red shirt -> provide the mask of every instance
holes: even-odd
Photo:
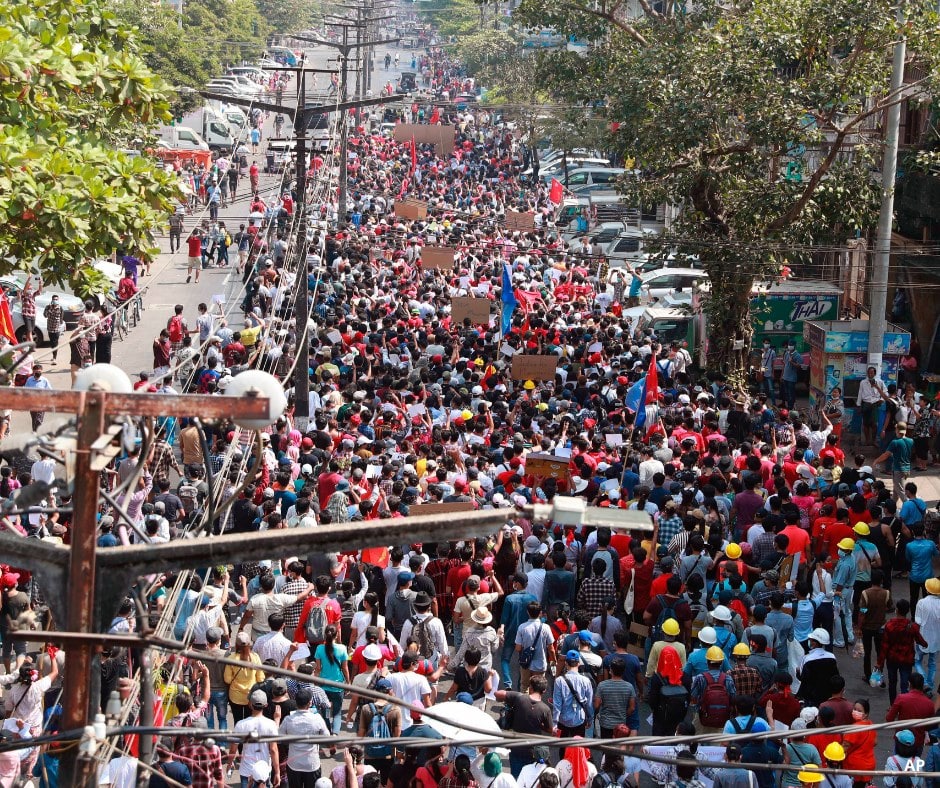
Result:
[[[188,251],[188,257],[200,257],[201,255],[202,244],[200,236],[191,236],[187,239]]]
[[[915,642],[923,647],[928,645],[920,633],[920,628],[918,624],[906,618],[896,616],[885,623],[879,655],[879,662],[883,664],[887,661],[907,666],[913,665],[915,656]]]
[[[831,560],[838,560],[838,542],[847,537],[854,539],[854,532],[850,526],[843,522],[837,521],[826,529],[824,538]]]
[[[651,587],[653,580],[654,562],[648,559],[641,565],[630,568],[624,565],[628,558],[632,560],[632,555],[620,560],[621,588],[625,590],[629,588],[630,580],[633,575],[634,610],[645,610],[651,599]]]
[[[294,633],[294,641],[300,643],[308,643],[305,631],[305,626],[311,609],[315,606],[323,606],[325,611],[328,624],[339,625],[342,617],[341,608],[339,602],[333,599],[315,596],[311,596],[306,599],[300,614],[299,622]]]
[[[351,660],[358,674],[370,669],[362,655],[362,653],[368,643],[356,648],[352,655]],[[382,644],[377,644],[382,652],[382,657],[377,663],[377,667],[380,671],[384,667],[385,663],[394,661],[395,655],[391,649]]]
[[[808,553],[808,548],[810,543],[810,539],[808,533],[798,525],[788,525],[780,532],[789,538],[789,543],[787,549],[787,554],[792,555],[801,554],[805,559]]]
[[[667,583],[672,574],[662,574],[652,580],[650,591],[650,599],[652,599],[659,595],[667,593]]]
[[[471,568],[469,564],[461,564],[449,570],[447,577],[446,587],[454,600],[463,595],[463,582],[471,575]]]
[[[912,690],[898,695],[886,715],[886,721],[921,720],[934,716],[933,701],[920,691]],[[911,729],[915,737],[915,745],[918,749],[923,746],[926,733],[926,727],[911,725]]]

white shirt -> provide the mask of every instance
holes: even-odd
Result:
[[[372,613],[369,611],[359,611],[354,614],[351,624],[351,628],[357,632],[357,639],[354,646],[357,648],[366,644],[366,628],[371,625],[372,619]],[[380,614],[377,618],[377,626],[381,627],[385,627],[385,617]]]
[[[262,761],[270,763],[270,757],[269,742],[258,743],[245,740],[243,745],[242,756],[239,768],[239,776],[244,777],[250,777],[253,765]],[[260,736],[278,736],[278,726],[274,721],[262,715],[245,718],[235,725],[235,731],[242,733],[256,732]]]
[[[639,481],[639,485],[643,485],[653,488],[653,477],[655,473],[664,473],[664,468],[663,463],[655,459],[648,459],[640,463],[638,469]]]
[[[392,685],[392,695],[412,705],[422,700],[423,696],[430,695],[431,689],[426,677],[413,671],[391,673],[387,678]]]
[[[52,681],[51,676],[47,676],[27,685],[16,683],[6,694],[6,707],[12,717],[15,709],[15,717],[24,720],[32,729],[42,726],[42,720],[44,693],[51,689]]]
[[[320,714],[311,709],[293,711],[280,723],[280,733],[284,735],[327,736],[330,732]],[[305,741],[293,741],[289,744],[288,755],[288,762],[293,771],[304,772],[314,772],[320,769],[319,746]]]
[[[50,485],[54,484],[56,463],[52,458],[44,458],[36,461],[32,464],[30,473],[33,480],[45,482]]]
[[[120,756],[108,762],[103,768],[99,776],[98,785],[111,786],[115,788],[136,788],[137,782],[137,759],[129,756]]]
[[[920,625],[921,633],[927,643],[925,651],[932,653],[940,651],[940,597],[932,595],[926,595],[916,605],[915,622]]]
[[[277,665],[281,665],[282,661],[288,652],[292,641],[285,637],[282,631],[270,632],[258,638],[253,647],[253,651],[261,658],[262,662],[269,659],[273,659]]]
[[[884,390],[884,384],[877,377],[870,381],[866,376],[860,383],[856,404],[860,406],[863,402],[868,403],[881,403],[883,399],[881,394]]]

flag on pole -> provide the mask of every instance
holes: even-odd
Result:
[[[6,295],[4,294],[0,296],[0,335],[7,337],[14,345],[17,341],[13,327],[10,305]]]
[[[509,263],[504,263],[502,278],[501,295],[502,308],[501,319],[501,335],[504,336],[508,334],[511,329],[513,313],[518,306],[518,302],[515,296],[512,284]]]
[[[416,142],[413,134],[411,142],[411,174],[413,175],[416,169],[417,163],[416,146]]]
[[[550,187],[549,198],[554,204],[561,204],[563,197],[563,187],[560,181],[554,178],[552,178]]]
[[[436,106],[433,110],[429,120],[429,124],[433,125],[438,123],[440,120],[440,110]]]
[[[629,389],[625,398],[625,406],[636,413],[635,426],[641,429],[646,423],[646,405],[655,402],[659,396],[658,378],[655,358],[651,358],[648,374],[635,383]]]

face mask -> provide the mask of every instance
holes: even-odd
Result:
[[[853,709],[852,714],[853,719],[859,720],[864,718],[865,712],[858,710]]]

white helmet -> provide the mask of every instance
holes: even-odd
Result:
[[[717,633],[713,626],[705,626],[699,631],[698,638],[699,642],[708,645],[714,645],[717,641]]]

